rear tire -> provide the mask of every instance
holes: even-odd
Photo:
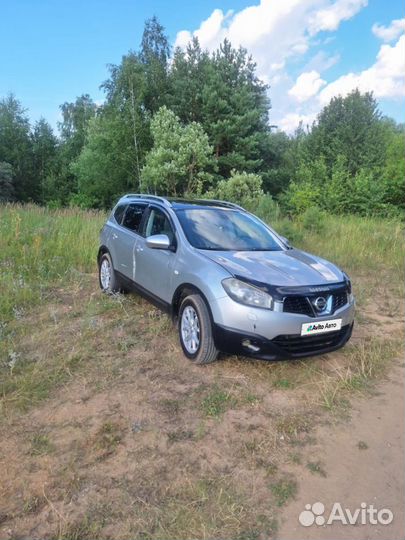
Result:
[[[108,294],[119,293],[121,288],[119,281],[113,267],[112,261],[111,257],[109,253],[105,253],[100,257],[99,268],[99,284],[102,291]]]
[[[180,306],[178,326],[180,343],[186,357],[190,359],[193,363],[200,365],[210,363],[216,360],[218,352],[213,339],[211,318],[206,304],[202,297],[196,293],[185,297]]]

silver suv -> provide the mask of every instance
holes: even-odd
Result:
[[[348,275],[328,261],[291,247],[287,241],[259,219],[239,206],[224,201],[171,199],[149,195],[129,194],[119,200],[101,231],[98,261],[100,287],[106,292],[134,290],[171,314],[178,324],[180,342],[185,355],[197,365],[215,361],[219,351],[264,359],[297,358],[330,352],[343,346],[352,334],[355,304]]]

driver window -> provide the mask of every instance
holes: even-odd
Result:
[[[156,209],[151,209],[151,210],[146,226],[145,235],[146,237],[159,234],[163,234],[167,235],[172,245],[174,238],[174,233],[171,225],[168,219],[165,214],[161,211]]]

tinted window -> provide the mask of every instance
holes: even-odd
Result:
[[[127,208],[124,217],[122,225],[127,228],[138,233],[141,222],[145,208],[146,207],[138,204],[130,204]]]
[[[153,235],[160,234],[166,234],[172,244],[174,238],[174,233],[171,225],[169,220],[165,214],[161,211],[157,209],[151,209],[148,220],[146,225],[145,234],[146,237]]]
[[[116,209],[114,213],[114,217],[118,224],[121,224],[122,220],[126,207],[125,203],[124,205],[119,205]]]
[[[274,251],[282,249],[270,230],[258,220],[252,216],[236,210],[200,208],[201,209],[186,209],[177,211],[178,217],[189,242],[198,249],[217,250],[254,251]]]

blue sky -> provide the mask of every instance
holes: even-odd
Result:
[[[99,86],[108,76],[107,63],[119,63],[122,54],[139,46],[145,19],[156,14],[165,28],[172,44],[184,46],[193,34],[197,34],[204,48],[213,49],[227,36],[236,45],[247,46],[257,62],[259,75],[271,85],[270,96],[272,101],[271,122],[290,132],[300,120],[310,123],[322,106],[334,95],[346,93],[357,85],[363,90],[374,89],[382,110],[400,121],[404,121],[405,69],[405,14],[402,0],[239,0],[190,2],[185,0],[164,1],[116,0],[0,0],[0,97],[12,91],[28,110],[33,121],[43,115],[54,127],[59,117],[59,105],[65,101],[73,101],[77,95],[88,93],[97,101],[104,99]]]

